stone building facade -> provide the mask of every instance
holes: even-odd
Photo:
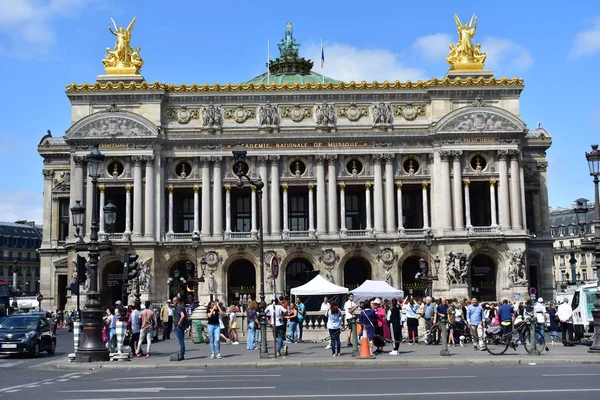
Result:
[[[141,75],[123,77],[99,76],[96,83],[67,86],[72,112],[71,125],[62,137],[44,136],[37,149],[44,159],[44,227],[42,249],[42,293],[58,307],[64,282],[73,274],[75,254],[63,247],[75,239],[68,208],[80,199],[87,209],[84,234],[89,237],[93,196],[98,196],[101,207],[109,200],[119,208],[115,230],[108,233],[100,215],[100,236],[110,238],[115,248],[101,257],[98,276],[102,302],[109,304],[121,296],[118,281],[125,252],[138,254],[143,264],[142,297],[159,303],[176,294],[207,299],[209,293],[230,303],[257,297],[260,287],[257,211],[261,206],[266,262],[277,256],[282,272],[275,281],[266,268],[265,292],[283,294],[319,272],[335,283],[352,289],[367,279],[385,280],[409,294],[423,296],[425,284],[414,279],[421,259],[438,268],[433,295],[458,297],[475,296],[488,300],[514,296],[534,285],[543,296],[553,295],[552,246],[548,216],[546,152],[552,139],[544,128],[528,129],[519,116],[519,97],[524,87],[521,79],[494,78],[490,71],[461,73],[452,70],[445,78],[417,82],[343,83],[311,72],[312,62],[299,57],[296,43],[286,30],[281,57],[269,63],[270,72],[243,83],[231,85],[175,85],[145,82]],[[247,174],[265,181],[261,205],[255,189],[237,186],[231,150],[240,142],[248,149]],[[96,194],[87,175],[85,157],[96,143],[107,158]],[[206,261],[205,283],[200,283],[197,294],[186,283],[203,257]],[[199,235],[201,243],[195,247],[192,236]]]
[[[15,223],[7,222],[0,222],[0,280],[7,281],[10,287],[16,287],[20,296],[34,296],[39,292],[40,286],[40,258],[37,250],[41,245],[42,229],[32,221],[16,221]]]

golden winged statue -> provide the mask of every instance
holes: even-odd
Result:
[[[144,62],[139,54],[141,48],[137,47],[134,52],[130,44],[132,30],[136,21],[135,16],[126,29],[123,27],[118,27],[113,18],[111,18],[115,30],[113,30],[109,24],[108,30],[117,37],[114,49],[107,48],[107,54],[103,59],[105,70],[108,75],[138,75]]]
[[[480,44],[474,45],[472,41],[475,35],[477,27],[477,18],[474,13],[469,23],[463,24],[454,12],[454,17],[458,32],[459,41],[456,46],[450,44],[450,52],[446,58],[447,62],[450,64],[451,70],[462,71],[475,71],[482,70],[486,59],[486,54],[480,51]]]

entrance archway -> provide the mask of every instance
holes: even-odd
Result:
[[[483,254],[479,254],[474,257],[471,263],[470,280],[471,297],[475,297],[480,301],[492,301],[496,300],[496,266],[492,259],[488,256]]]
[[[370,280],[372,275],[371,266],[368,261],[361,257],[353,257],[346,261],[344,265],[344,286],[350,290],[352,290],[364,283],[366,280]]]
[[[115,260],[115,261],[109,263],[104,267],[101,281],[102,285],[100,290],[101,300],[103,304],[110,307],[114,306],[117,300],[126,300],[127,296],[123,296],[123,269],[124,265],[123,262]]]
[[[422,281],[418,281],[415,277],[417,273],[421,272],[419,261],[421,257],[415,255],[409,257],[402,263],[401,270],[402,289],[405,295],[411,295],[414,297],[425,297],[426,282]]]
[[[254,265],[249,261],[245,259],[241,259],[233,262],[228,270],[228,290],[227,295],[228,305],[234,304],[239,305],[242,300],[247,301],[251,299],[256,299],[256,271]]]
[[[302,258],[298,258],[290,261],[286,268],[285,282],[286,288],[286,292],[289,297],[290,293],[290,290],[295,287],[300,286],[310,281],[314,276],[318,274],[318,271],[314,271],[313,265],[308,261]]]
[[[195,265],[190,260],[181,260],[173,265],[169,273],[168,283],[169,293],[168,299],[178,296],[185,304],[191,304],[196,298],[193,281],[196,271]]]

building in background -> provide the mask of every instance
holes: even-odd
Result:
[[[352,289],[368,279],[384,280],[408,294],[423,296],[426,283],[415,278],[423,262],[429,263],[440,278],[433,283],[434,296],[477,297],[486,300],[523,297],[532,286],[544,297],[553,295],[552,246],[548,216],[546,150],[551,146],[551,135],[540,126],[530,130],[520,118],[521,78],[496,78],[482,67],[485,57],[466,33],[446,58],[452,67],[445,78],[414,82],[340,82],[312,71],[313,62],[302,58],[290,24],[278,46],[281,56],[269,62],[268,72],[239,84],[176,85],[146,82],[139,72],[142,60],[129,44],[122,42],[104,59],[107,75],[100,75],[95,83],[67,86],[72,113],[71,125],[61,137],[43,136],[37,149],[44,160],[44,226],[42,250],[42,294],[61,309],[66,302],[64,288],[75,271],[75,253],[64,246],[76,240],[68,209],[81,199],[87,211],[83,234],[89,237],[93,196],[98,196],[101,208],[110,201],[119,208],[114,232],[108,232],[100,216],[100,234],[115,243],[115,249],[101,256],[98,274],[102,302],[109,305],[121,297],[123,254],[137,253],[143,266],[142,298],[160,302],[175,295],[190,296],[188,279],[201,258],[206,259],[206,283],[199,286],[200,301],[212,295],[229,303],[257,297],[260,283],[257,219],[261,207],[267,264],[273,256],[279,258],[282,272],[275,281],[266,269],[266,293],[286,294],[318,271],[331,281]],[[231,149],[242,142],[249,151],[245,171],[265,182],[261,205],[253,188],[238,188]],[[107,158],[97,193],[93,193],[84,158],[96,143]],[[199,247],[191,239],[200,236]]]
[[[588,283],[595,282],[594,270],[595,260],[593,251],[582,251],[581,246],[582,239],[589,240],[594,234],[594,228],[595,208],[593,203],[588,204],[588,211],[586,215],[586,223],[583,227],[579,226],[573,208],[550,208],[549,215],[551,234],[554,239],[553,252],[554,250],[553,266],[554,276],[557,290],[564,291],[569,287]],[[574,264],[571,260],[575,260]]]
[[[34,222],[26,221],[17,221],[14,223],[4,222],[0,222],[0,280],[7,281],[10,287],[13,287],[14,274],[16,271],[16,287],[20,296],[35,296],[40,291],[40,257],[38,251],[42,243],[42,227],[36,226]]]

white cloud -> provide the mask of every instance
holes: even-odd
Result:
[[[524,70],[529,68],[533,63],[533,58],[527,49],[511,40],[495,37],[487,36],[482,38],[481,46],[481,50],[487,54],[486,63],[486,69],[494,70],[499,69],[511,71],[516,70]]]
[[[46,53],[51,45],[55,43],[56,39],[55,29],[53,23],[55,19],[71,16],[84,9],[97,0],[11,0],[0,2],[0,36],[6,43],[4,51],[8,51],[14,55],[24,57],[33,57],[40,53]]]
[[[578,32],[575,37],[573,46],[571,52],[571,57],[575,57],[592,54],[600,50],[600,17],[597,17],[594,22],[593,26],[591,29]]]
[[[331,78],[347,82],[354,81],[358,82],[363,81],[400,81],[426,79],[428,74],[422,69],[405,66],[403,62],[398,55],[384,49],[374,48],[360,49],[351,45],[336,43],[325,43],[324,47],[325,57],[325,63],[324,74]],[[315,63],[314,71],[320,72],[319,67],[321,56],[320,44],[309,44],[306,49],[306,58],[312,59]]]
[[[43,218],[43,196],[42,192],[24,191],[0,190],[0,221],[7,222],[14,222],[18,220],[27,220],[34,221],[38,224],[42,224]]]
[[[449,52],[449,44],[453,43],[453,40],[449,34],[437,33],[417,38],[413,44],[413,48],[418,51],[423,59],[427,61],[436,61],[445,60],[445,58]]]

